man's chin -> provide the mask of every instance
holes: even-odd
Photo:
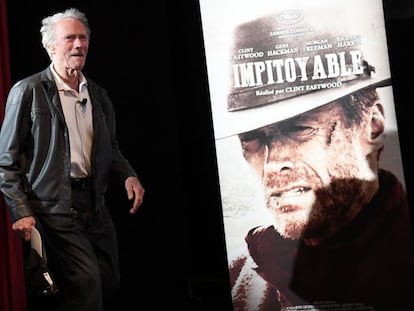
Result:
[[[283,238],[294,240],[300,239],[302,237],[305,226],[304,224],[292,223],[294,224],[283,224],[283,225],[276,223],[275,226],[276,229]]]
[[[305,229],[308,225],[309,221],[309,213],[307,208],[300,208],[296,205],[296,209],[292,209],[289,213],[282,213],[278,215],[275,215],[275,221],[274,226],[281,236],[285,238],[294,240],[299,239],[303,236]]]

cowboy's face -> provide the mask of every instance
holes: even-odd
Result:
[[[244,157],[253,167],[261,179],[265,190],[267,206],[274,217],[275,226],[282,236],[293,239],[303,236],[312,237],[328,234],[337,225],[347,217],[351,218],[372,196],[377,184],[377,174],[367,158],[372,149],[367,146],[370,142],[367,119],[352,127],[347,126],[343,116],[344,112],[338,103],[331,103],[314,110],[280,122],[273,124],[239,135]]]

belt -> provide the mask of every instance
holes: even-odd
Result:
[[[90,183],[90,179],[87,177],[83,178],[70,178],[71,183],[71,187],[75,189],[82,190],[83,190],[89,187]]]

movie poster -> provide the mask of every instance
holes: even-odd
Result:
[[[414,302],[410,295],[414,279],[414,256],[409,213],[393,98],[382,0],[319,1],[271,0],[200,0],[200,8],[214,131],[233,307],[239,310],[414,310]]]

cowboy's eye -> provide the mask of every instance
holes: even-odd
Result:
[[[309,139],[318,132],[318,128],[309,125],[303,124],[292,124],[287,127],[284,128],[285,134],[288,137],[292,139],[299,140],[305,140]]]
[[[241,143],[242,148],[244,153],[253,153],[257,152],[261,150],[265,144],[266,141],[264,133],[260,132],[254,132],[252,133],[240,134],[239,136]]]

